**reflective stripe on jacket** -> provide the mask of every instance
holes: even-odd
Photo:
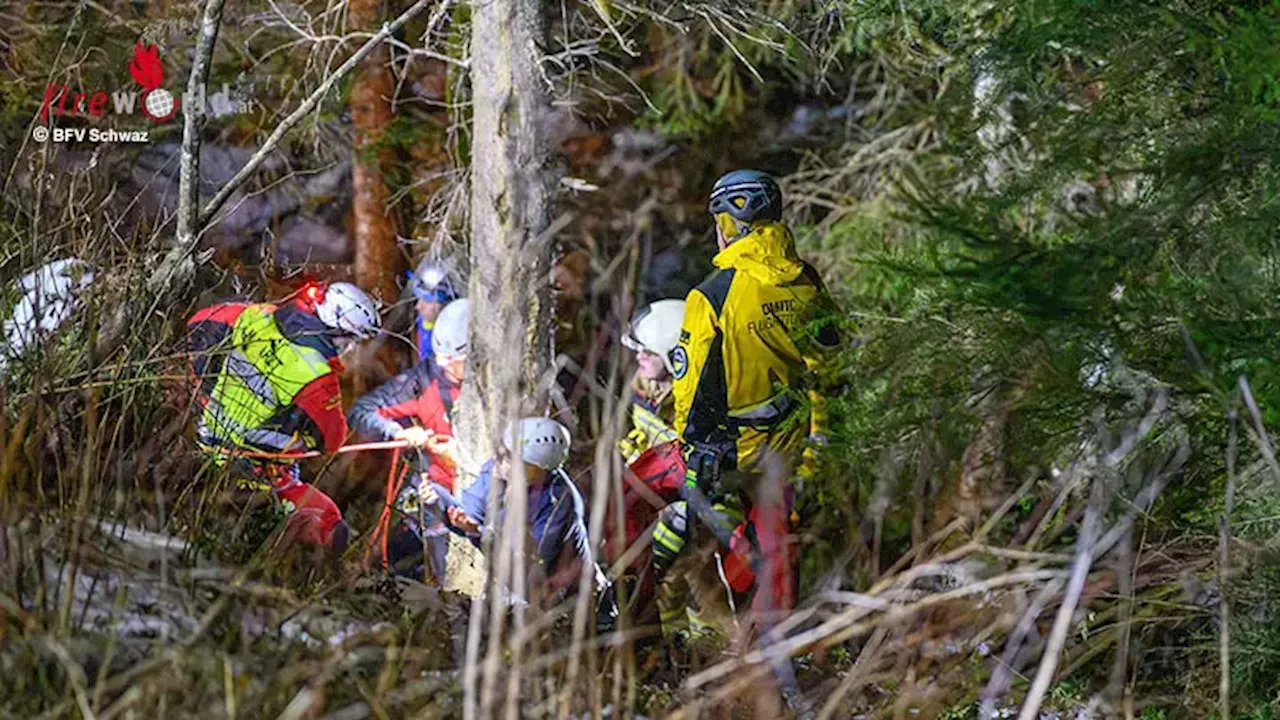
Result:
[[[675,429],[686,443],[725,444],[737,451],[727,462],[749,470],[759,461],[766,446],[787,456],[799,450],[809,432],[821,432],[823,399],[816,393],[816,370],[835,350],[839,339],[833,322],[824,321],[816,330],[810,327],[820,306],[833,307],[817,272],[797,256],[791,232],[779,222],[759,227],[715,256],[716,271],[688,294],[678,348],[674,352]],[[808,392],[813,414],[795,415],[805,404],[797,395],[798,390]]]
[[[313,346],[293,341],[283,333],[275,317],[278,307],[267,304],[222,304],[200,311],[189,321],[191,350],[197,354],[192,360],[198,383],[198,399],[203,409],[198,420],[197,439],[205,445],[285,451],[322,445],[330,451],[340,445],[346,433],[335,369],[336,357],[331,358]],[[215,455],[215,462],[225,462],[225,456]]]
[[[671,424],[674,414],[674,407],[670,386],[642,378],[637,374],[631,385],[632,396],[631,411],[632,430],[617,443],[626,464],[630,465],[648,448],[674,441],[679,438]]]

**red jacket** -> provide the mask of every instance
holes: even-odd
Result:
[[[292,404],[283,407],[263,426],[289,436],[297,434],[311,447],[332,453],[342,446],[348,431],[346,419],[342,408],[339,373],[343,371],[336,346],[328,339],[328,329],[312,314],[291,303],[274,309],[273,316],[283,333],[291,342],[313,348],[321,352],[328,361],[332,371],[308,383],[295,395]],[[191,353],[198,397],[207,398],[211,394],[231,348],[227,345],[233,326],[248,303],[222,303],[199,310],[188,322],[188,348]]]
[[[461,389],[459,385],[450,381],[430,357],[357,400],[350,412],[350,424],[363,439],[373,441],[392,439],[400,430],[412,423],[429,430],[438,435],[453,435],[450,416]],[[454,489],[455,469],[452,465],[423,451],[430,458],[425,471],[430,479],[451,491]]]

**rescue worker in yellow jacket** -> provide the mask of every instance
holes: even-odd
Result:
[[[632,566],[640,572],[632,594],[638,604],[637,623],[642,626],[651,620],[650,611],[656,610],[664,637],[684,632],[693,638],[705,635],[709,629],[701,614],[702,601],[699,584],[685,572],[696,566],[697,560],[684,551],[692,533],[687,532],[685,501],[679,499],[686,472],[674,428],[673,367],[671,357],[678,344],[686,301],[664,298],[640,309],[621,338],[623,345],[635,352],[638,368],[631,385],[631,431],[618,444],[630,472],[652,492],[641,494],[630,487],[624,488],[625,547],[630,547],[645,529],[654,526],[647,548],[642,549]],[[732,513],[727,507],[719,503],[713,507],[719,512]],[[676,572],[672,570],[682,558],[688,559]]]
[[[794,495],[790,477],[810,441],[823,441],[825,416],[819,372],[838,345],[833,305],[817,271],[798,257],[792,233],[781,221],[782,194],[775,180],[764,172],[740,169],[722,176],[714,185],[709,202],[720,250],[712,260],[717,270],[688,294],[678,348],[673,351],[675,426],[685,448],[688,465],[686,484],[691,511],[713,516],[709,505],[697,506],[695,498],[728,493],[739,493],[746,503],[747,527],[733,534],[734,556],[751,558],[751,568],[726,568],[726,573],[744,578],[754,589],[751,605],[755,611],[788,610],[795,605],[796,579],[793,543],[789,543]]]

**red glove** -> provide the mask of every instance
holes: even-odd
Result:
[[[298,482],[277,491],[276,496],[285,506],[289,513],[288,521],[289,532],[295,534],[296,538],[304,543],[326,546],[330,545],[333,537],[334,530],[343,519],[341,512],[331,498],[315,487],[307,483]]]

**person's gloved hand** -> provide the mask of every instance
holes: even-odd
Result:
[[[239,487],[244,489],[263,490],[270,488],[270,483],[266,477],[266,473],[260,463],[248,458],[234,456],[228,463],[228,470],[230,477],[234,479]]]
[[[393,440],[399,440],[408,442],[411,447],[421,448],[422,447],[428,447],[434,436],[432,432],[424,428],[413,426],[401,430],[393,436]]]
[[[411,517],[416,517],[419,511],[419,504],[421,499],[417,488],[411,487],[405,487],[397,497],[396,504],[397,509],[402,513]]]
[[[613,632],[617,627],[618,608],[615,588],[613,582],[609,582],[597,590],[595,606],[595,617],[597,634],[605,634]]]
[[[624,462],[629,465],[636,460],[643,451],[647,445],[648,437],[644,432],[638,428],[633,428],[627,435],[618,441],[618,448],[624,459]]]
[[[418,492],[420,501],[423,505],[433,505],[438,502],[439,496],[435,489],[435,484],[425,477],[421,479]]]

